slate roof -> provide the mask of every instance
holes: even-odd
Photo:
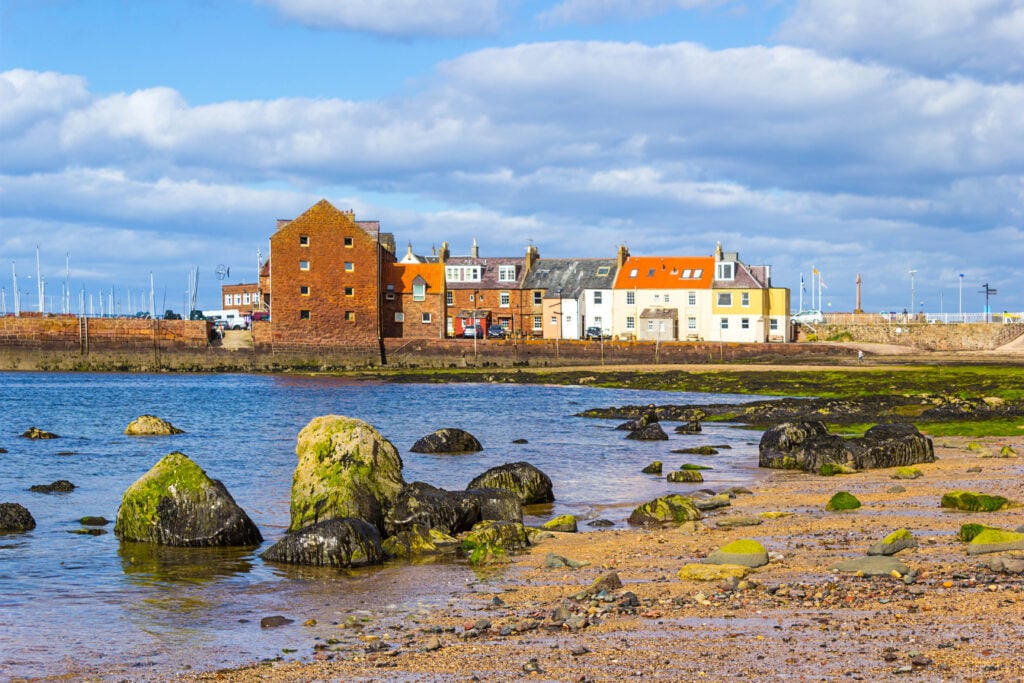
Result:
[[[525,269],[525,257],[501,257],[483,258],[468,256],[453,256],[445,259],[444,266],[478,265],[482,267],[481,280],[477,282],[465,281],[449,281],[447,285],[448,289],[459,290],[497,290],[520,289]],[[514,281],[498,281],[499,269],[501,265],[516,265],[516,277]]]
[[[761,289],[770,287],[769,267],[764,265],[758,266],[749,266],[735,259],[734,280],[723,280],[714,282],[713,287],[717,289]]]
[[[538,259],[523,282],[522,288],[528,290],[544,290],[544,298],[578,299],[585,290],[604,289],[612,289],[616,275],[616,259]]]

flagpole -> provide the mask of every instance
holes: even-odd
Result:
[[[804,279],[802,271],[800,274],[800,283],[799,300],[799,304],[798,311],[803,311],[803,301]]]

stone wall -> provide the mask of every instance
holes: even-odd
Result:
[[[982,323],[955,324],[904,323],[817,325],[810,326],[798,325],[798,341],[807,341],[812,333],[818,341],[838,340],[899,345],[934,351],[967,351],[992,350],[1024,334],[1024,324]],[[844,338],[847,333],[850,339]]]
[[[203,349],[208,345],[208,322],[181,320],[176,321],[124,318],[80,318],[73,316],[56,315],[44,316],[30,315],[0,317],[0,348],[37,349],[71,351],[85,354],[95,350],[116,350],[137,351]]]

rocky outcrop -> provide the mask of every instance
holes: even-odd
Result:
[[[114,531],[121,540],[136,541],[182,547],[239,546],[257,545],[263,540],[259,530],[244,511],[238,506],[222,483],[208,477],[202,469],[184,454],[175,452],[164,457],[125,491],[119,508]]]
[[[577,521],[575,516],[570,514],[562,514],[546,522],[542,525],[542,529],[549,531],[563,532],[568,533],[576,533],[578,529]]]
[[[833,495],[825,507],[825,511],[847,511],[857,509],[861,507],[860,501],[851,493],[844,491],[840,491]]]
[[[943,495],[939,507],[971,512],[989,512],[1001,510],[1009,505],[1010,501],[1002,496],[971,492],[957,490],[949,492]]]
[[[457,534],[471,529],[476,523],[487,519],[522,522],[522,507],[515,493],[504,489],[474,489],[453,492],[438,488],[422,482],[414,482],[407,485],[400,491],[386,517],[384,525],[387,537],[416,529],[435,529],[445,534]]]
[[[655,499],[635,508],[628,519],[628,524],[642,526],[663,526],[677,524],[702,519],[702,514],[694,505],[692,500],[683,496],[674,494]]]
[[[23,433],[22,432],[21,437],[31,439],[42,440],[59,438],[60,437],[56,434],[42,430],[36,427],[32,426]]]
[[[523,505],[553,502],[555,499],[551,479],[539,469],[526,462],[516,462],[498,466],[490,469],[475,478],[468,484],[467,489],[491,488],[505,489],[514,492]]]
[[[29,490],[33,492],[46,494],[55,493],[68,493],[74,490],[76,487],[71,481],[63,480],[57,480],[49,484],[40,484],[30,486]]]
[[[768,468],[791,469],[820,472],[822,466],[828,464],[855,469],[863,469],[906,466],[935,460],[932,441],[923,435],[912,425],[904,423],[883,424],[872,427],[861,438],[847,439],[831,434],[821,421],[777,424],[763,434],[759,448],[759,466]]]
[[[477,438],[468,432],[457,428],[442,428],[419,439],[411,448],[410,452],[421,453],[449,454],[458,453],[470,453],[482,451],[483,447]]]
[[[30,512],[23,506],[17,503],[5,502],[7,503],[0,503],[0,533],[29,531],[35,528],[36,523]]]
[[[289,533],[261,555],[266,561],[294,564],[348,568],[381,563],[384,557],[380,534],[376,527],[360,519],[344,518],[333,518]]]
[[[150,436],[171,435],[184,433],[183,430],[177,428],[167,421],[155,416],[149,415],[141,415],[130,423],[124,431],[124,434],[135,436]]]
[[[668,437],[659,423],[655,422],[644,426],[630,432],[626,437],[628,439],[646,441],[655,441],[668,440]]]
[[[402,461],[395,447],[374,428],[363,421],[342,416],[329,415],[314,418],[298,434],[296,449],[298,463],[294,472],[291,494],[291,523],[288,531],[295,531],[330,519],[351,518],[361,519],[373,525],[382,535],[385,530],[384,520],[405,483],[402,477]]]

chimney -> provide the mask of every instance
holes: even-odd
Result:
[[[413,259],[413,252],[410,240],[407,245],[407,249],[406,258],[410,260],[411,262]]]
[[[532,267],[539,258],[539,251],[535,245],[529,245],[526,249],[525,266],[525,270],[528,274]]]
[[[619,245],[617,252],[617,266],[620,270],[622,268],[629,256],[628,248],[624,245]]]
[[[444,241],[441,246],[438,256],[439,262],[442,263],[446,262],[450,255],[449,250],[449,246],[447,242],[448,241]]]
[[[723,261],[723,252],[722,247],[720,242],[716,242],[715,259],[717,261]]]
[[[479,250],[476,239],[474,236],[471,251],[471,257],[475,259],[479,259]]]

